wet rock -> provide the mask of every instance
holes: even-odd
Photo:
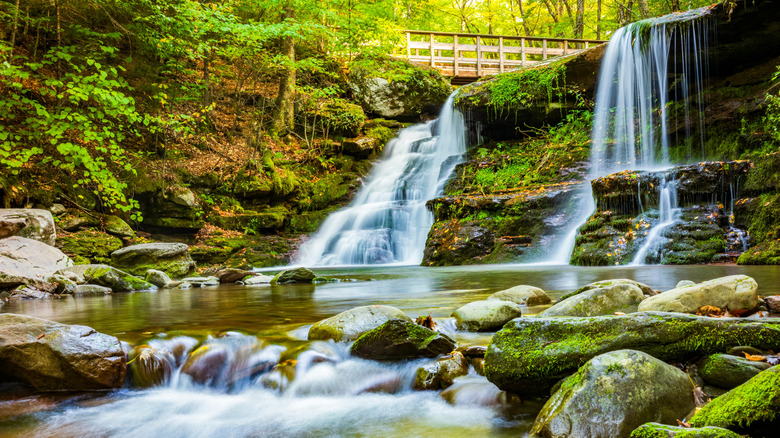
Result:
[[[452,315],[456,320],[456,325],[459,330],[474,331],[491,331],[500,328],[507,322],[513,319],[521,316],[520,306],[513,302],[500,300],[484,300],[466,304],[455,311]]]
[[[595,289],[599,289],[619,285],[632,285],[638,287],[642,292],[645,297],[649,297],[659,294],[648,285],[629,279],[612,279],[614,280],[609,280],[594,282],[561,297],[559,301],[561,301],[584,292]]]
[[[694,428],[686,428],[678,425],[674,426],[657,423],[646,423],[633,431],[629,438],[741,438],[741,435],[723,428],[714,427]]]
[[[780,295],[774,295],[763,298],[769,311],[775,313],[780,313]]]
[[[558,302],[538,315],[540,317],[567,316],[578,316],[583,317],[613,314],[617,312],[628,313],[636,312],[639,305],[644,298],[643,291],[633,284],[617,284],[588,290]]]
[[[245,285],[249,286],[256,285],[265,285],[270,284],[274,277],[270,276],[262,275],[255,275],[250,277],[245,277],[242,281]]]
[[[54,293],[61,294],[72,294],[77,286],[76,282],[65,276],[60,274],[55,274],[46,279],[47,282],[55,285],[56,289]]]
[[[217,386],[224,385],[228,380],[230,372],[233,353],[225,345],[217,344],[206,344],[193,351],[188,359],[183,366],[181,374],[190,376],[194,382],[204,385],[211,386]]]
[[[468,358],[483,358],[485,354],[487,347],[479,345],[468,345],[466,346],[462,346],[457,349],[458,351]]]
[[[715,354],[701,360],[697,363],[699,374],[707,384],[721,388],[730,389],[738,386],[744,383],[762,371],[771,367],[767,362],[751,361],[746,359],[726,354]]]
[[[471,366],[473,367],[475,372],[479,375],[483,376],[485,375],[484,366],[484,358],[469,358]]]
[[[726,428],[740,434],[747,434],[751,436],[775,436],[777,432],[778,418],[780,411],[780,366],[775,366],[767,370],[763,371],[745,383],[733,389],[702,407],[690,420],[691,425],[695,427],[713,426]]]
[[[180,280],[182,281],[191,285],[191,286],[198,287],[218,286],[220,283],[218,278],[214,277],[187,277]]]
[[[66,212],[67,211],[65,207],[62,204],[58,203],[53,203],[49,209],[49,210],[53,215],[57,216],[62,214]]]
[[[510,393],[501,390],[483,378],[464,377],[455,380],[453,384],[441,392],[440,396],[450,404],[458,406],[475,406],[498,407],[504,407],[522,403],[519,397]]]
[[[552,302],[551,298],[541,289],[536,287],[524,285],[519,285],[506,290],[500,291],[493,294],[488,297],[488,300],[495,299],[514,302],[516,304],[524,306],[532,306],[548,304]]]
[[[430,231],[426,244],[423,264],[427,265],[444,266],[474,263],[488,255],[494,247],[494,233],[474,222],[462,222],[454,220],[439,225]]]
[[[368,158],[373,153],[377,151],[380,146],[379,142],[377,139],[369,137],[360,137],[360,138],[342,141],[342,150],[345,154],[359,158]]]
[[[135,234],[133,230],[125,221],[118,217],[113,215],[104,215],[103,219],[105,231],[110,234],[121,237],[133,237]]]
[[[140,388],[145,388],[162,385],[168,381],[174,369],[175,364],[175,360],[173,356],[170,352],[160,350],[147,346],[140,351],[128,365],[128,368],[133,381],[134,386]]]
[[[438,359],[433,363],[429,364],[417,369],[413,386],[414,390],[437,390],[451,386],[455,378],[466,375],[468,371],[469,364],[465,357],[459,352],[455,351]]]
[[[52,214],[50,211],[41,209],[0,209],[0,239],[13,236],[17,236],[39,241],[51,246],[55,245],[56,237],[56,231]]]
[[[698,308],[709,305],[721,308],[726,308],[732,311],[753,309],[758,306],[757,283],[753,278],[743,275],[734,275],[708,281],[691,286],[673,289],[653,297],[648,298],[639,305],[639,311],[653,311],[695,313]]]
[[[164,288],[173,281],[171,279],[165,272],[153,269],[146,270],[145,281],[154,285],[160,288]]]
[[[39,241],[22,237],[14,236],[0,240],[0,276],[10,276],[41,281],[53,274],[59,269],[66,268],[73,265],[72,261],[60,250]]]
[[[308,283],[311,283],[316,276],[311,270],[303,267],[293,269],[285,270],[275,276],[271,283],[272,284]]]
[[[174,278],[182,278],[195,270],[195,264],[189,253],[189,248],[186,244],[178,243],[148,243],[130,246],[114,251],[111,255],[113,265],[135,275],[144,275],[148,269],[155,269],[163,271]]]
[[[157,287],[128,273],[107,265],[97,264],[93,265],[78,265],[57,271],[58,274],[67,275],[71,273],[77,275],[80,279],[79,283],[84,284],[84,283],[102,286],[110,288],[114,292],[131,292],[145,290],[156,290]]]
[[[232,268],[222,269],[218,271],[213,275],[219,279],[220,284],[230,284],[238,282],[243,280],[247,277],[252,277],[258,275],[253,272],[245,270]]]
[[[680,280],[675,287],[675,288],[679,288],[696,285],[696,283],[692,281],[688,280]]]
[[[47,290],[35,287],[26,285],[22,285],[15,288],[10,291],[8,299],[44,299],[53,298],[54,287]]]
[[[669,424],[675,423],[677,419],[682,418],[695,407],[691,385],[687,376],[684,372],[645,353],[633,350],[619,350],[594,357],[564,381],[560,388],[547,402],[534,423],[532,433],[545,437],[626,437],[636,428],[649,421],[658,421]]]
[[[92,296],[90,295],[100,296],[107,295],[112,293],[112,289],[108,287],[97,285],[87,284],[82,285],[78,285],[74,288],[73,293],[74,296]]]
[[[121,386],[125,376],[125,357],[117,338],[97,332],[89,327],[77,325],[67,325],[27,316],[11,314],[0,314],[0,373],[6,381],[18,382],[41,391],[80,391],[113,389]]]
[[[380,360],[395,360],[422,357],[434,357],[440,354],[451,352],[456,346],[455,342],[447,336],[405,320],[394,319],[386,322],[376,328],[365,333],[357,339],[350,349],[350,353],[355,356],[367,359]]]
[[[354,308],[313,324],[307,336],[309,340],[325,340],[332,339],[338,342],[347,342],[355,340],[363,334],[380,326],[389,320],[398,319],[409,322],[413,321],[404,313],[395,307],[380,305],[373,305]]]
[[[731,347],[747,344],[763,349],[780,350],[780,323],[766,319],[758,322],[735,318],[712,318],[673,313],[651,312],[640,312],[621,316],[533,318],[518,318],[506,324],[492,339],[485,356],[485,369],[488,379],[502,389],[522,394],[537,394],[549,389],[560,379],[574,372],[580,364],[600,354],[621,349],[632,349],[645,352],[661,360],[682,361],[727,350]]]

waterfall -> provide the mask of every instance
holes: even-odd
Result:
[[[404,129],[386,145],[382,159],[376,164],[366,182],[351,205],[330,215],[315,235],[302,246],[296,264],[309,266],[377,264],[420,264],[428,233],[433,223],[433,215],[426,207],[426,202],[441,194],[447,179],[466,151],[465,123],[462,114],[454,107],[454,92],[443,106],[439,119]]]
[[[675,179],[668,181],[666,176],[664,176],[659,187],[659,223],[652,227],[648,233],[646,241],[636,254],[631,265],[645,265],[648,254],[651,250],[652,259],[660,261],[662,257],[663,231],[679,221],[681,214],[681,210],[677,204],[677,191]]]

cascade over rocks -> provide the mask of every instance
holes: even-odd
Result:
[[[635,428],[649,421],[656,421],[672,425],[678,419],[683,418],[695,407],[691,383],[684,372],[645,353],[633,350],[620,350],[593,357],[574,374],[565,380],[558,391],[549,399],[536,419],[531,433],[543,437],[589,438],[594,437],[628,437]]]
[[[599,288],[589,289],[558,302],[538,315],[540,317],[571,316],[586,317],[590,316],[609,315],[619,312],[626,313],[636,312],[639,305],[644,298],[642,290],[633,284],[614,284]]]
[[[548,304],[552,302],[552,299],[541,289],[536,287],[524,285],[520,285],[501,291],[497,292],[489,296],[488,300],[494,299],[513,302],[516,304],[524,306],[531,306]]]
[[[639,311],[651,311],[693,313],[701,307],[708,305],[720,308],[726,308],[732,311],[753,309],[758,306],[758,285],[753,278],[743,275],[735,275],[716,279],[693,285],[673,289],[645,300],[639,306]]]
[[[123,384],[126,371],[125,356],[117,338],[97,332],[89,327],[77,325],[67,325],[27,316],[11,314],[0,314],[0,373],[5,381],[19,382],[40,391],[75,391],[104,390],[118,388]]]
[[[386,322],[395,319],[412,322],[411,318],[399,309],[390,306],[374,305],[354,308],[313,324],[307,336],[309,340],[325,340],[332,339],[338,342],[346,342],[353,341],[362,335],[380,326]]]
[[[491,331],[500,328],[507,322],[522,315],[520,305],[510,301],[496,300],[484,300],[469,303],[455,310],[452,314],[456,321],[456,325],[459,330],[474,331]]]
[[[40,209],[0,209],[0,239],[13,236],[17,236],[40,241],[50,246],[54,246],[56,239],[56,230],[53,217],[51,211]]]
[[[396,360],[423,357],[431,357],[450,352],[455,349],[456,343],[447,336],[408,321],[395,319],[386,322],[380,326],[361,335],[350,348],[350,353],[355,356],[367,359],[382,360]]]
[[[145,243],[122,248],[111,253],[112,262],[115,266],[135,275],[145,275],[149,269],[156,269],[162,271],[175,278],[185,277],[195,270],[195,263],[190,256],[188,245],[181,243]]]
[[[712,318],[674,313],[652,312],[641,312],[620,316],[532,318],[519,318],[509,322],[494,335],[485,356],[485,376],[500,388],[520,394],[536,394],[548,390],[560,379],[572,373],[584,362],[600,354],[621,349],[631,349],[641,351],[665,361],[685,361],[695,357],[721,352],[738,345],[749,345],[764,350],[780,351],[780,321],[765,319],[759,322],[737,318]]]

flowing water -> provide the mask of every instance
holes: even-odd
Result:
[[[419,264],[422,260],[425,242],[433,221],[433,214],[425,207],[427,201],[442,193],[447,179],[466,151],[465,126],[462,115],[453,105],[454,93],[444,105],[438,121],[416,125],[401,131],[398,136],[386,145],[383,158],[375,166],[363,187],[351,205],[330,215],[312,239],[303,245],[296,263],[307,266],[380,264]]]
[[[634,265],[642,265],[646,264],[649,252],[652,251],[653,260],[662,261],[662,256],[663,232],[672,225],[679,222],[682,211],[678,206],[677,199],[678,201],[676,182],[674,179],[668,180],[669,176],[664,176],[660,182],[659,191],[659,222],[651,228],[645,242],[636,254],[631,264]]]
[[[460,345],[475,344],[486,345],[493,334],[458,332],[449,316],[459,306],[520,283],[542,287],[555,298],[592,281],[628,277],[665,291],[682,279],[700,281],[737,273],[751,275],[758,281],[761,296],[780,293],[780,271],[772,267],[700,266],[589,267],[497,265],[449,268],[376,267],[317,270],[317,274],[343,280],[319,285],[234,286],[50,300],[11,301],[0,308],[0,312],[20,313],[70,324],[85,324],[135,346],[147,345],[159,351],[167,351],[173,371],[162,385],[148,389],[124,389],[108,394],[56,395],[6,394],[0,397],[0,437],[98,437],[133,436],[173,438],[182,437],[257,437],[298,436],[425,437],[435,435],[459,437],[488,436],[519,436],[528,432],[543,400],[512,401],[482,377],[474,374],[456,379],[454,386],[445,391],[411,391],[413,371],[429,360],[379,362],[350,358],[346,344],[304,340],[311,323],[357,306],[379,304],[396,306],[412,317],[431,314],[441,330],[453,336]],[[192,355],[207,360],[207,353],[222,355],[224,365],[214,377],[201,383],[180,372],[184,356],[194,350]],[[543,307],[524,309],[526,316],[541,311]]]

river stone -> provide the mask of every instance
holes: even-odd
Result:
[[[23,315],[7,314],[0,314],[0,373],[4,380],[19,382],[40,391],[77,391],[115,389],[121,386],[125,377],[125,356],[117,338],[100,333],[89,327],[78,325],[67,325]]]
[[[175,359],[170,352],[159,350],[151,347],[147,347],[142,349],[128,365],[128,370],[130,373],[134,386],[140,388],[145,388],[162,385],[167,382],[174,370],[175,364]]]
[[[14,236],[0,240],[0,285],[4,282],[2,278],[6,276],[41,281],[50,276],[60,269],[72,266],[73,262],[60,250],[39,241],[22,237]]]
[[[541,289],[536,287],[524,285],[519,285],[506,290],[500,291],[493,294],[488,297],[488,300],[494,299],[513,302],[516,304],[523,306],[531,306],[548,304],[552,302],[551,298]]]
[[[576,373],[565,380],[558,391],[548,400],[536,418],[531,434],[544,437],[588,438],[593,437],[628,437],[633,430],[646,422],[655,421],[670,424],[683,417],[695,407],[691,383],[684,372],[645,353],[633,350],[619,350],[596,356],[583,365]]]
[[[449,337],[409,321],[398,319],[392,319],[360,336],[350,348],[351,355],[367,359],[380,360],[394,360],[424,357],[432,357],[450,352],[455,349],[456,343]]]
[[[256,285],[265,285],[270,284],[274,277],[270,276],[262,275],[254,275],[252,276],[244,277],[242,281],[245,285],[249,286]]]
[[[780,313],[780,295],[776,295],[772,296],[769,296],[764,298],[764,300],[769,311],[775,313]]]
[[[413,385],[414,390],[438,390],[451,386],[456,377],[465,376],[468,372],[469,364],[465,357],[459,352],[455,351],[438,359],[434,362],[417,369]]]
[[[564,296],[558,300],[561,301],[576,295],[590,290],[608,287],[623,284],[633,285],[641,289],[644,296],[649,297],[657,295],[658,292],[647,285],[630,279],[615,279],[611,280],[607,280],[591,283]]]
[[[455,380],[453,384],[441,392],[440,396],[450,404],[458,406],[466,406],[470,407],[479,406],[505,408],[514,405],[521,405],[524,403],[516,395],[499,390],[497,387],[481,378],[469,376],[465,376]]]
[[[39,241],[54,247],[56,240],[56,231],[53,217],[51,211],[40,209],[0,209],[0,239],[13,236],[17,236]]]
[[[697,364],[700,375],[707,384],[718,387],[727,389],[731,389],[744,383],[762,371],[771,367],[767,362],[753,361],[738,357],[726,354],[715,354],[701,360]]]
[[[255,272],[232,268],[228,268],[226,269],[222,269],[218,271],[213,275],[219,279],[220,284],[232,284],[243,280],[248,277],[252,277],[257,275]]]
[[[656,423],[646,423],[633,431],[629,438],[742,438],[742,436],[727,429],[709,426],[702,428],[687,428],[677,425],[674,426]]]
[[[122,248],[111,253],[112,262],[115,266],[135,275],[144,275],[148,269],[155,269],[163,271],[173,278],[183,277],[194,271],[195,265],[189,253],[189,247],[182,243],[146,243]]]
[[[363,334],[380,326],[390,320],[397,319],[412,322],[411,318],[399,309],[390,306],[378,305],[357,307],[318,322],[313,325],[308,333],[308,340],[325,340],[332,339],[338,342],[347,342],[355,340]]]
[[[696,285],[696,283],[692,281],[688,280],[680,280],[675,287],[675,288],[679,288]]]
[[[168,284],[172,283],[171,278],[165,272],[153,269],[146,270],[145,281],[154,285],[160,288],[165,288]]]
[[[118,217],[113,215],[104,215],[103,217],[105,229],[106,233],[121,237],[133,237],[135,234],[133,230],[125,221]]]
[[[90,265],[78,265],[57,271],[57,274],[68,275],[72,273],[76,274],[80,279],[79,283],[93,284],[108,287],[114,292],[131,292],[145,290],[156,290],[157,287],[128,273],[104,264],[94,264]]]
[[[617,312],[626,313],[636,312],[639,305],[644,298],[642,290],[633,284],[617,284],[588,290],[558,302],[538,315],[540,317],[571,316],[587,317],[591,316],[610,315]]]
[[[302,283],[312,283],[312,281],[317,276],[310,270],[303,267],[293,269],[285,270],[276,275],[270,284],[279,284]]]
[[[81,285],[77,285],[73,291],[73,295],[78,296],[92,296],[90,295],[100,296],[107,295],[112,293],[112,289],[108,287],[98,285],[86,284]]]
[[[55,285],[56,289],[55,293],[60,294],[72,294],[77,286],[76,282],[65,276],[60,274],[55,274],[46,279],[47,282]]]
[[[759,322],[736,318],[712,318],[674,313],[652,312],[641,312],[627,315],[590,317],[518,318],[508,323],[492,337],[485,356],[485,371],[488,379],[502,389],[521,394],[538,394],[550,389],[558,380],[571,374],[583,363],[599,354],[622,349],[640,350],[664,361],[683,361],[727,350],[734,346],[749,344],[762,349],[780,350],[780,320],[765,319]]]
[[[195,287],[218,286],[220,283],[218,278],[214,277],[187,277],[180,280],[190,284]]]
[[[220,386],[228,382],[230,372],[233,354],[231,350],[224,345],[220,344],[206,344],[193,351],[183,366],[180,374],[190,376],[194,382],[205,385],[214,386]]]
[[[456,325],[459,330],[474,331],[491,331],[500,328],[507,322],[513,319],[521,316],[521,310],[519,305],[511,301],[495,300],[483,300],[469,303],[457,309],[452,315],[456,320]]]
[[[701,307],[708,305],[731,310],[749,310],[758,306],[758,285],[753,278],[743,275],[734,275],[708,281],[691,286],[686,286],[670,290],[656,296],[648,298],[639,305],[639,311],[652,311],[694,313]]]
[[[746,434],[757,437],[761,436],[765,437],[776,436],[780,414],[780,364],[760,373],[745,383],[733,389],[702,407],[690,420],[691,425],[695,427],[713,426],[726,428],[741,434]]]

